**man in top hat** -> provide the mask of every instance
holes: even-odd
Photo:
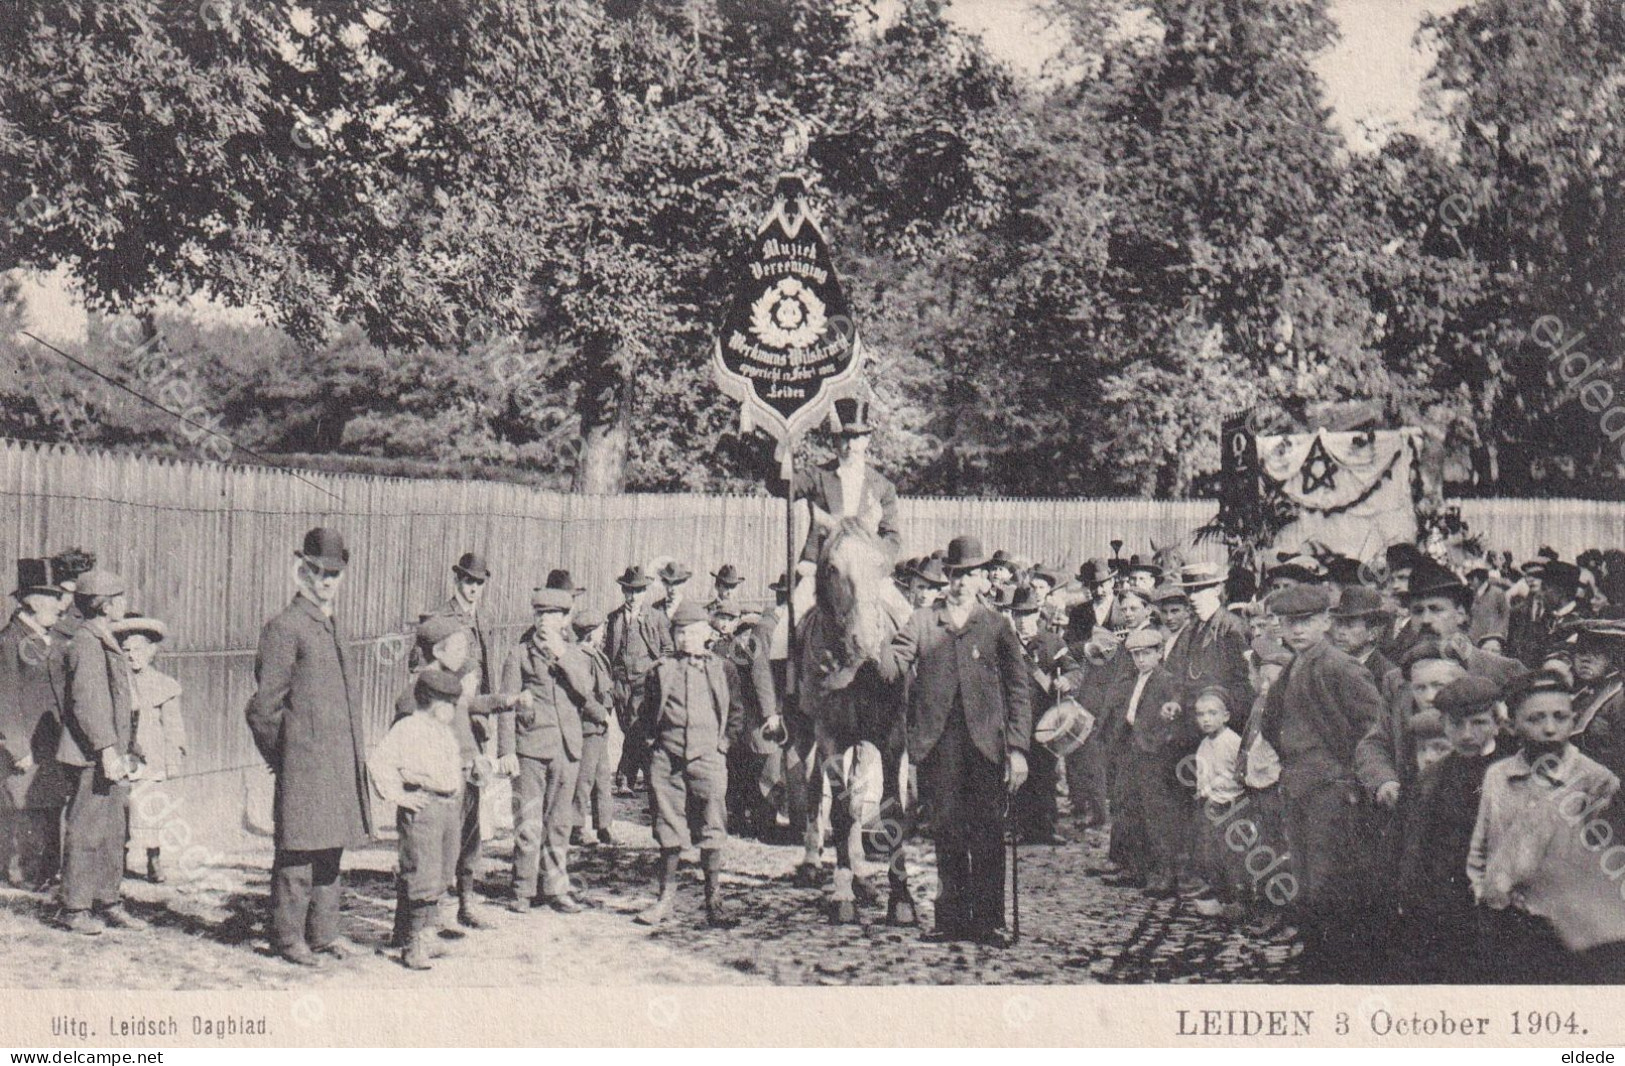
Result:
[[[527,914],[535,904],[540,875],[541,902],[564,914],[578,913],[583,906],[575,899],[568,869],[569,838],[574,811],[575,788],[584,747],[583,720],[607,721],[609,710],[596,702],[597,686],[591,657],[566,633],[574,603],[571,590],[538,588],[531,593],[535,623],[521,635],[504,664],[502,691],[520,693],[516,719],[516,746],[520,767],[515,796],[514,896],[508,907],[516,913]]]
[[[785,696],[788,646],[784,624],[789,591],[788,575],[782,573],[769,587],[775,598],[774,606],[762,613],[754,624],[749,635],[750,666],[746,683],[752,695],[746,706],[752,706],[762,723],[773,722],[777,728],[771,731],[778,742],[770,745],[763,736],[760,746],[767,748],[757,777],[765,786],[783,780],[786,800],[795,799],[797,807],[791,811],[792,826],[796,812],[802,814],[801,825],[805,824],[805,793],[808,782],[805,773],[793,782],[787,771],[785,744],[791,739],[787,732],[782,736],[788,716]],[[755,824],[759,836],[766,837],[776,826],[776,812],[765,800],[756,810]]]
[[[463,553],[452,567],[453,591],[447,600],[420,618],[420,635],[426,626],[437,632],[449,625],[467,634],[469,653],[462,665],[453,671],[469,688],[470,697],[491,697],[495,687],[497,666],[492,657],[493,642],[479,611],[490,575],[484,556],[471,551]],[[459,901],[458,923],[471,928],[487,928],[492,924],[479,914],[475,889],[482,852],[480,818],[483,784],[470,780],[464,790],[459,854],[456,867],[456,885]],[[475,749],[467,755],[496,753],[499,771],[511,777],[519,770],[514,749],[512,712],[505,711],[468,717],[466,734],[459,731],[459,739]],[[425,641],[416,640],[410,664],[414,674],[430,665],[425,654]]]
[[[52,683],[51,661],[58,642],[51,633],[63,608],[63,589],[54,576],[50,559],[24,558],[17,561],[17,586],[12,593],[19,606],[0,633],[0,765],[5,776],[0,794],[0,869],[14,886],[42,891],[57,872],[60,859],[60,821],[72,781],[56,757],[62,727]]]
[[[271,879],[272,931],[275,951],[295,965],[319,966],[322,953],[343,957],[349,951],[340,939],[341,882],[340,871],[343,850],[367,840],[374,828],[366,779],[363,709],[352,688],[357,676],[333,616],[350,555],[338,531],[320,527],[308,531],[296,556],[295,574],[298,590],[291,603],[262,627],[255,669],[257,687],[247,706],[246,718],[258,750],[276,776],[274,811],[275,854]]]
[[[1359,980],[1369,971],[1369,952],[1363,944],[1365,919],[1360,894],[1369,849],[1356,816],[1361,795],[1355,769],[1356,746],[1383,714],[1383,697],[1367,670],[1329,642],[1331,596],[1323,586],[1305,583],[1270,594],[1265,605],[1279,619],[1282,639],[1295,655],[1292,663],[1266,694],[1261,734],[1281,758],[1280,782],[1287,834],[1294,858],[1298,891],[1295,900],[1305,937],[1305,961],[1320,980]]]
[[[1625,777],[1625,620],[1612,617],[1580,620],[1570,625],[1574,629],[1573,674],[1577,689],[1574,699],[1576,716],[1573,743],[1584,753],[1618,775]]]
[[[1041,614],[1044,597],[1032,586],[1017,588],[1007,609],[1020,642],[1031,685],[1030,701],[1034,720],[1080,685],[1084,671],[1073,661],[1070,650],[1060,635],[1042,627]],[[1059,765],[1055,755],[1037,743],[1029,748],[1029,778],[1014,798],[1013,809],[1017,830],[1027,843],[1057,845],[1067,842],[1058,832],[1057,778]]]
[[[628,795],[638,776],[647,768],[641,763],[648,744],[638,735],[639,719],[637,713],[643,680],[655,661],[672,652],[673,644],[668,619],[648,602],[652,580],[640,567],[630,566],[616,579],[623,596],[623,603],[610,612],[605,625],[604,652],[609,661],[615,688],[615,709],[625,740],[616,773],[618,792]]]
[[[868,449],[874,428],[869,422],[869,403],[854,399],[837,399],[833,407],[841,426],[837,433],[837,459],[809,471],[798,469],[795,474],[794,497],[807,501],[814,510],[814,520],[805,541],[796,572],[810,578],[819,556],[826,527],[817,518],[819,512],[836,522],[845,517],[855,517],[889,544],[894,557],[901,545],[897,514],[897,493],[892,483],[868,464]],[[789,487],[781,478],[769,478],[769,489],[776,495],[784,495]]]
[[[877,658],[877,667],[889,681],[909,677],[909,757],[920,770],[921,791],[929,798],[940,881],[934,937],[1003,943],[1004,909],[1003,819],[1008,795],[1019,791],[1027,776],[1031,730],[1031,679],[1020,642],[1010,624],[982,603],[989,582],[984,568],[988,560],[977,538],[963,535],[951,541],[943,564],[951,580],[945,604],[916,611]]]
[[[744,579],[733,563],[726,563],[711,574],[713,581],[713,597],[706,607],[707,611],[714,612],[720,605],[732,603],[739,587],[744,583]]]

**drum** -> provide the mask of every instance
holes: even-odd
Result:
[[[1095,717],[1074,699],[1064,698],[1042,715],[1035,727],[1034,739],[1058,758],[1063,758],[1083,745],[1091,734],[1095,724]]]

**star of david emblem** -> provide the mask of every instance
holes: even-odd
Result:
[[[1317,435],[1301,468],[1302,478],[1302,492],[1307,495],[1322,489],[1330,491],[1336,488],[1335,477],[1338,467],[1326,450],[1322,439]]]

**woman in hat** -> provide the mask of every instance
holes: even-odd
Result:
[[[160,644],[167,638],[167,626],[158,619],[134,616],[115,621],[111,627],[126,655],[132,678],[132,699],[135,718],[135,765],[131,798],[129,847],[138,855],[144,850],[146,877],[153,883],[164,883],[166,875],[161,856],[160,835],[168,815],[179,805],[165,790],[163,782],[181,773],[187,742],[180,701],[182,688],[177,680],[152,666]]]

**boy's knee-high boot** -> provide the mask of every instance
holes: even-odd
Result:
[[[437,901],[411,902],[408,912],[408,924],[405,947],[401,962],[409,969],[420,970],[430,970],[431,944],[437,910]]]
[[[670,914],[673,909],[677,882],[677,875],[681,852],[679,848],[663,848],[661,854],[659,893],[654,904],[639,914],[635,920],[640,924],[653,926],[661,924]]]
[[[721,862],[721,850],[714,849],[702,849],[701,856],[705,882],[705,904],[708,923],[715,927],[728,928],[738,924],[721,895],[720,884]]]
[[[408,944],[411,922],[412,904],[408,897],[405,882],[397,880],[396,901],[392,934],[389,946],[396,948],[403,948]]]

